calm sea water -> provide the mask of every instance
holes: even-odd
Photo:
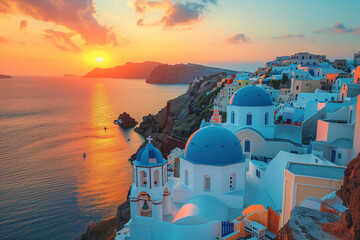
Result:
[[[123,130],[113,124],[113,120],[124,110],[141,122],[142,116],[159,111],[167,101],[185,92],[188,85],[150,85],[141,80],[97,79],[87,79],[76,77],[16,77],[12,79],[0,79],[0,239],[74,239],[86,230],[87,225],[115,215],[117,206],[124,201],[131,182],[131,167],[128,160],[144,139],[132,130]],[[82,153],[87,152],[87,157],[83,159]],[[103,130],[106,125],[107,131]]]

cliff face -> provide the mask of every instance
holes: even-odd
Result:
[[[148,78],[150,74],[153,69],[161,64],[162,63],[146,61],[148,62],[138,63],[133,63],[129,62],[124,65],[115,67],[116,68],[96,68],[84,75],[84,77],[93,78],[112,78],[135,79],[144,79]]]
[[[0,74],[0,79],[12,78],[12,76],[6,75],[4,75]]]
[[[217,82],[227,76],[220,74],[216,74],[205,77],[203,82],[199,85],[194,86],[190,85],[188,91],[184,94],[172,100],[168,101],[167,105],[155,115],[151,115],[145,116],[139,126],[134,130],[144,136],[151,135],[154,140],[153,142],[154,146],[160,149],[165,157],[168,155],[173,148],[178,147],[184,148],[187,138],[198,129],[203,118],[209,120],[212,114],[212,106],[213,100],[220,89],[216,90],[207,95],[206,93],[216,87]],[[134,153],[130,160],[135,160],[135,155]],[[140,148],[144,147],[146,143],[144,143]]]
[[[344,180],[343,185],[340,190],[338,190],[336,194],[342,199],[344,205],[349,209],[349,213],[345,217],[345,223],[349,229],[354,235],[354,239],[360,239],[360,153],[357,157],[350,161],[344,173]]]
[[[339,221],[340,217],[331,213],[323,212],[318,211],[303,207],[298,206],[293,209],[291,213],[291,217],[288,222],[279,232],[276,239],[281,240],[288,240],[321,239],[325,239],[329,240],[334,239],[340,239],[333,235],[322,230],[321,224],[326,223],[330,223]]]
[[[219,73],[224,72],[230,74],[235,74],[238,72],[234,71],[225,69],[209,67],[195,64],[178,64],[172,65],[164,64],[154,68],[149,77],[146,81],[147,83],[164,84],[173,84],[186,83],[190,83],[197,77],[210,75]]]

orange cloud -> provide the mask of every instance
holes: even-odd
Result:
[[[87,44],[93,44],[104,45],[110,43],[117,43],[116,36],[114,32],[108,27],[100,25],[94,16],[96,15],[96,7],[93,0],[48,0],[44,1],[34,0],[7,0],[5,1],[0,1],[0,14],[14,14],[21,13],[25,15],[30,16],[35,19],[46,22],[52,22],[65,27],[80,35],[84,39]]]
[[[74,33],[67,33],[59,31],[52,30],[50,29],[46,29],[44,32],[44,39],[49,41],[53,43],[58,49],[65,51],[72,51],[77,53],[81,52],[81,49],[75,44],[73,42],[71,38],[74,36]]]
[[[11,42],[11,40],[4,37],[0,36],[0,43],[5,44],[7,44]]]
[[[28,26],[28,22],[25,20],[21,20],[23,21],[20,21],[19,29],[22,31],[26,31],[26,30]]]

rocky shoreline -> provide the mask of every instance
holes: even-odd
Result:
[[[199,128],[203,118],[209,120],[212,114],[212,106],[214,98],[219,90],[211,91],[216,88],[217,82],[226,77],[226,73],[221,73],[204,77],[204,81],[200,84],[194,86],[190,84],[186,93],[172,100],[168,101],[167,105],[154,115],[150,114],[143,117],[143,121],[133,130],[144,136],[150,136],[154,139],[152,143],[156,147],[160,149],[165,159],[170,151],[176,147],[184,148],[188,137]],[[130,203],[128,197],[126,201],[119,205],[116,217],[104,220],[98,223],[89,225],[86,232],[79,237],[78,240],[94,240],[101,239],[110,240],[115,237],[115,231],[121,230],[125,224],[130,220]],[[130,157],[129,161],[133,161],[136,157],[136,153]],[[146,145],[146,141],[138,148],[137,152]],[[129,189],[128,194],[129,195],[131,189]]]

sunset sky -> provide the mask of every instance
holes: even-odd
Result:
[[[167,63],[183,63],[190,62],[231,68],[237,70],[252,70],[256,66],[279,55],[288,55],[296,52],[303,51],[327,55],[329,59],[340,58],[352,59],[354,53],[360,51],[360,19],[359,14],[360,0],[304,0],[300,1],[290,0],[161,0],[154,1],[140,0],[0,0],[0,74],[29,75],[52,75],[68,73],[83,74],[95,67],[111,67],[129,62],[156,61]]]

